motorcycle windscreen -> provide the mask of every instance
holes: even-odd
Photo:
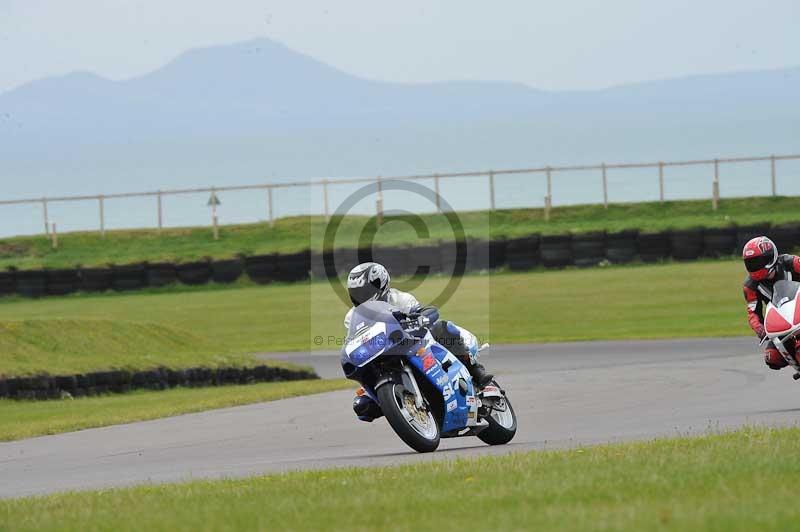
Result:
[[[783,280],[776,282],[773,288],[773,293],[772,302],[775,307],[780,307],[787,302],[795,299],[800,288],[800,283],[792,281]]]
[[[352,315],[347,340],[345,344],[344,351],[351,363],[358,367],[365,365],[385,352],[389,345],[389,335],[400,327],[393,313],[397,311],[397,308],[387,303],[378,301],[370,301],[356,307]]]
[[[800,283],[789,281],[780,281],[774,284],[772,301],[767,310],[765,318],[765,329],[768,334],[775,335],[782,334],[790,330],[800,322],[800,305],[797,305],[797,295],[800,288]]]

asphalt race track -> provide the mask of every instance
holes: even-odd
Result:
[[[746,424],[793,425],[800,414],[800,382],[792,381],[791,370],[773,371],[765,367],[752,338],[584,343],[501,346],[483,360],[507,389],[520,421],[516,439],[505,447],[490,448],[475,438],[443,440],[439,452],[419,456],[405,446],[382,419],[370,424],[356,421],[350,407],[352,391],[343,391],[13,442],[0,443],[0,497],[12,497],[72,489],[87,489],[147,482],[162,482],[204,477],[230,477],[307,468],[380,465],[523,450],[567,447],[585,444],[698,433]],[[339,377],[338,355],[274,354],[264,358],[281,358],[313,364],[323,377]]]

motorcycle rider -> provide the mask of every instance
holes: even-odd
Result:
[[[775,282],[782,280],[800,280],[800,257],[787,254],[779,254],[774,242],[765,236],[760,236],[752,239],[744,246],[742,257],[748,273],[743,286],[744,297],[746,301],[749,324],[759,339],[763,341],[766,335],[764,327],[764,307],[771,299]],[[764,357],[766,365],[773,370],[779,370],[789,364],[771,341],[765,346]],[[793,346],[786,345],[790,350]]]
[[[406,314],[413,317],[432,307],[423,307],[413,295],[390,287],[390,275],[383,265],[372,262],[367,262],[358,265],[351,270],[348,276],[348,292],[353,306],[347,313],[344,319],[344,327],[349,330],[352,314],[357,306],[367,301],[376,300],[387,302],[396,307]],[[438,343],[444,346],[466,366],[478,386],[483,387],[492,381],[493,375],[486,372],[485,367],[477,362],[478,340],[473,334],[449,321],[441,319],[430,325],[431,333]],[[365,395],[361,388],[357,393],[353,406],[355,412],[363,421],[372,421],[375,417],[376,409],[371,399]]]

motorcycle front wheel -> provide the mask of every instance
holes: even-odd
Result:
[[[477,437],[487,444],[492,445],[504,445],[511,441],[515,435],[517,428],[517,424],[516,415],[510,402],[507,397],[503,396],[502,398],[493,398],[490,403],[485,406],[489,411],[485,418],[488,422],[489,426],[477,434]],[[498,385],[494,381],[493,384]]]
[[[431,452],[437,450],[440,440],[440,432],[439,425],[429,406],[416,407],[413,393],[407,390],[403,384],[389,382],[378,388],[377,395],[383,412],[390,425],[398,436],[410,447],[420,453]]]

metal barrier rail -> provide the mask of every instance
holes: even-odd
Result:
[[[376,183],[378,188],[377,215],[382,216],[381,182],[388,180],[402,180],[406,181],[433,180],[437,198],[437,209],[439,209],[439,181],[445,179],[487,176],[490,202],[489,209],[496,210],[494,176],[539,173],[546,173],[545,219],[549,221],[552,204],[552,177],[554,173],[580,171],[600,171],[603,187],[603,205],[608,208],[608,170],[658,168],[659,200],[665,202],[664,185],[664,168],[713,165],[711,200],[713,210],[717,209],[719,198],[719,165],[770,161],[771,192],[774,197],[777,193],[776,176],[776,162],[788,160],[800,160],[800,154],[777,155],[669,161],[629,163],[606,163],[587,165],[546,166],[523,168],[393,176],[359,177],[340,179],[322,179],[283,183],[269,183],[250,185],[173,189],[139,192],[30,198],[11,200],[0,200],[0,205],[42,204],[45,234],[50,234],[51,229],[48,212],[48,204],[59,202],[98,201],[99,231],[105,234],[105,201],[111,199],[156,197],[157,201],[157,229],[163,229],[163,212],[162,197],[189,194],[255,190],[266,190],[268,194],[268,213],[270,224],[274,223],[273,189],[322,186],[323,190],[323,214],[329,218],[328,187],[345,184]],[[212,220],[216,226],[216,213]]]

